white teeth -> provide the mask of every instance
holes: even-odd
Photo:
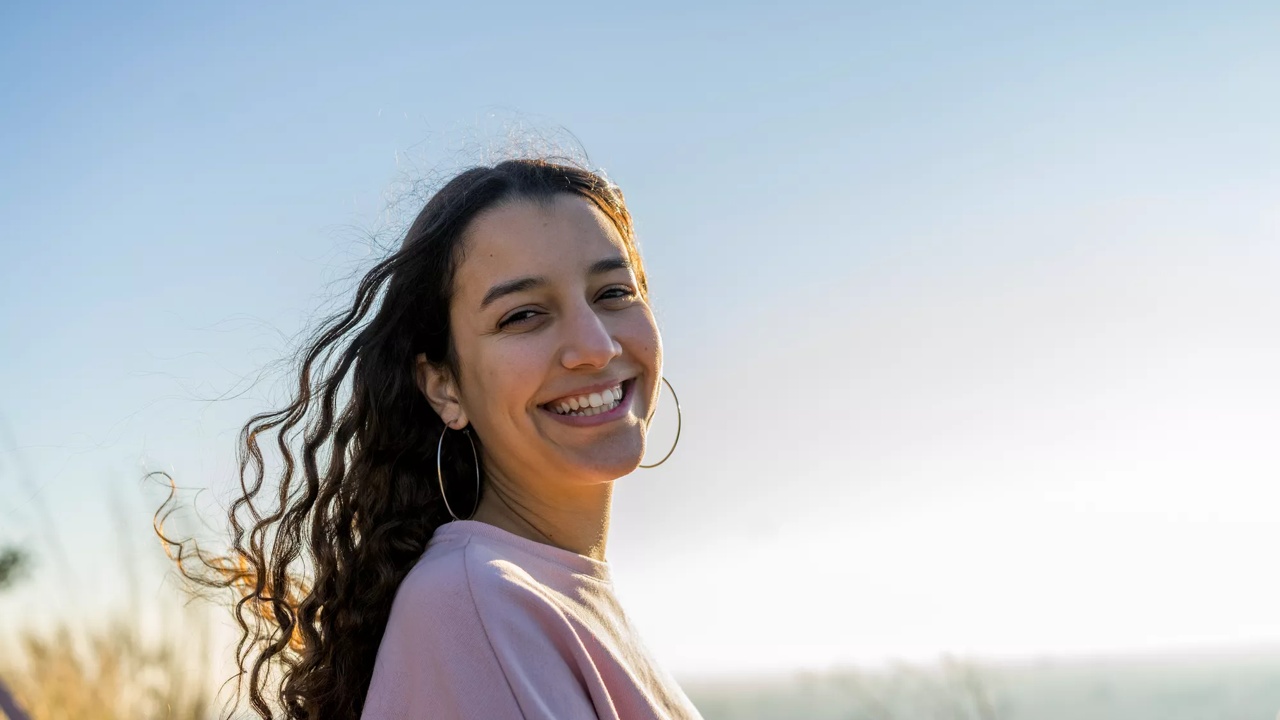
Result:
[[[602,391],[561,401],[556,406],[549,406],[552,410],[560,414],[576,416],[591,416],[614,409],[623,397],[624,393],[620,385]]]
[[[567,413],[568,415],[580,417],[587,417],[596,415],[610,411],[617,407],[618,403],[615,401],[607,405],[603,405],[596,407],[584,407],[584,409]]]

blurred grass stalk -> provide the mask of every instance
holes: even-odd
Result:
[[[171,570],[162,551],[149,545],[144,552],[127,540],[134,528],[151,526],[147,521],[134,523],[118,495],[111,504],[121,574],[128,585],[125,609],[105,616],[95,612],[98,602],[90,583],[76,582],[76,592],[86,608],[75,619],[60,619],[52,628],[19,628],[16,637],[0,638],[0,679],[11,692],[18,707],[34,720],[207,720],[214,716],[215,687],[212,637],[215,626],[204,605],[183,592],[180,585],[165,583],[160,593],[144,602],[141,569],[160,567],[165,574]],[[5,564],[5,580],[16,580],[19,567],[29,565],[27,553],[15,549],[17,561]],[[58,534],[56,527],[44,531]]]
[[[29,713],[32,720],[131,719],[208,720],[213,700],[208,688],[210,681],[207,625],[200,623],[181,632],[162,632],[160,639],[145,637],[142,617],[121,615],[99,628],[78,628],[64,622],[52,631],[41,634],[26,632],[19,638],[14,656],[7,654],[0,675],[9,683],[19,705]]]

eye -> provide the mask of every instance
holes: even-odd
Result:
[[[630,299],[636,297],[636,292],[631,288],[627,286],[614,286],[604,290],[599,297],[600,300]]]
[[[499,322],[498,328],[504,328],[515,325],[517,326],[528,322],[540,314],[533,310],[526,309],[517,311],[507,316]]]

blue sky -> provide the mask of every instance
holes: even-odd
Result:
[[[1046,4],[561,5],[296,4],[7,6],[0,11],[0,347],[0,441],[0,539],[42,546],[35,578],[0,601],[21,608],[49,589],[100,585],[103,606],[125,593],[115,563],[113,502],[146,543],[148,501],[137,482],[141,467],[171,467],[186,485],[226,498],[238,426],[280,393],[270,379],[251,382],[376,256],[365,238],[408,179],[475,161],[477,143],[500,147],[512,131],[575,139],[624,189],[635,213],[667,347],[667,369],[685,404],[685,433],[673,461],[621,484],[611,554],[634,614],[660,652],[684,673],[788,668],[952,651],[1021,655],[1280,641],[1280,586],[1266,571],[1275,529],[1280,345],[1280,137],[1280,10],[1270,3],[1136,3]],[[86,600],[63,591],[47,615],[82,614]]]

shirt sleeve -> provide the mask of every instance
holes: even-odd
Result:
[[[444,563],[411,571],[398,591],[380,645],[361,720],[403,720],[437,718],[488,720],[596,720],[598,716],[575,661],[575,639],[555,607],[509,569],[477,557],[473,545]]]

